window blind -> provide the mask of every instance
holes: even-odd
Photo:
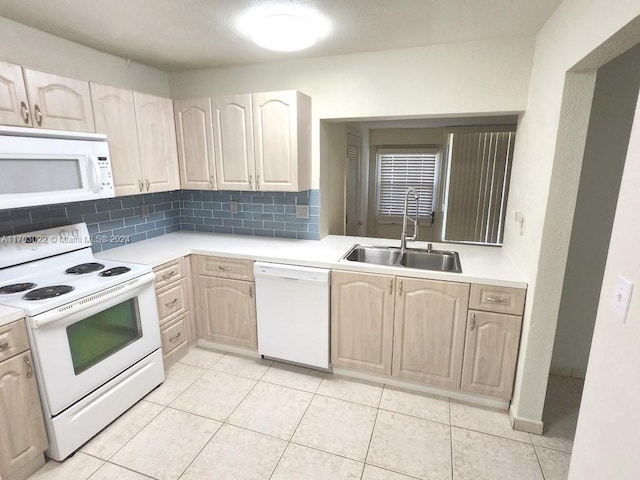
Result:
[[[404,202],[407,188],[414,187],[418,195],[419,213],[420,218],[431,218],[434,207],[434,197],[436,178],[436,161],[437,149],[380,149],[377,154],[378,176],[377,205],[377,218],[392,217],[402,217],[404,210]],[[411,216],[415,215],[415,202],[410,198],[408,211]]]
[[[447,149],[448,153],[445,189],[445,212],[443,226],[443,240],[489,244],[501,244],[505,211],[515,132],[505,131],[487,131],[472,133],[449,133]]]

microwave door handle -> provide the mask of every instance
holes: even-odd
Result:
[[[97,157],[91,155],[89,156],[91,167],[91,179],[90,183],[92,192],[95,193],[100,193],[100,177],[99,166]]]

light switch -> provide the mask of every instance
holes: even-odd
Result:
[[[624,323],[626,322],[627,315],[630,303],[633,288],[633,284],[622,276],[618,275],[616,278],[612,301],[612,309],[615,315]]]

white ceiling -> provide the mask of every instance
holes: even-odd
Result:
[[[0,0],[0,15],[24,24],[100,50],[166,70],[176,70],[244,64],[295,58],[304,58],[504,37],[529,36],[536,33],[562,0],[261,0]],[[302,52],[270,52],[254,45],[235,27],[238,16],[247,9],[268,7],[274,4],[308,7],[321,12],[332,25],[332,31],[315,46]]]

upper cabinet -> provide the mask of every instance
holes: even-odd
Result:
[[[89,86],[88,82],[68,78],[41,72],[6,63],[0,63],[0,123],[7,125],[20,126],[31,126],[42,128],[90,132],[95,131]]]
[[[216,170],[218,182],[218,188],[222,190],[255,190],[254,177],[255,179],[253,137],[253,118],[251,106],[251,95],[247,94],[212,98],[213,126],[216,160]]]
[[[140,93],[92,83],[91,92],[97,132],[106,134],[109,144],[115,191],[118,196],[174,190],[179,189],[178,163],[175,131],[173,125],[173,106],[170,99]]]
[[[213,149],[217,188],[223,190],[266,191],[301,191],[311,188],[311,98],[297,91],[285,91],[253,94],[223,96],[211,98],[211,121],[213,133]],[[175,101],[178,137],[184,142],[179,151],[187,160],[181,160],[183,189],[196,187],[184,173],[189,171],[204,174],[210,166],[211,158],[203,155],[189,155],[189,152],[203,152],[209,139],[202,132],[204,117],[200,120],[185,121],[182,110],[203,100]]]
[[[213,141],[211,103],[209,98],[199,98],[201,99],[178,100],[174,101],[175,123],[180,171],[180,185],[186,189],[216,189]]]
[[[311,98],[299,92],[295,91],[280,92],[258,93],[252,95],[253,108],[255,173],[256,177],[256,189],[264,191],[297,191],[310,189],[311,167]]]
[[[177,153],[176,134],[174,126],[174,120],[173,103],[171,99],[140,93],[134,91],[134,100],[137,123],[140,156],[146,192],[154,192],[176,190],[180,188]]]
[[[116,195],[129,195],[143,192],[142,180],[143,176],[139,152],[135,110],[132,91],[92,83],[90,87],[95,118],[96,131],[107,135],[110,150],[112,170]]]

